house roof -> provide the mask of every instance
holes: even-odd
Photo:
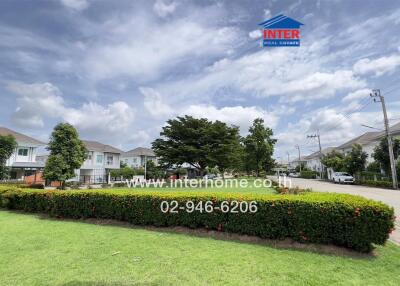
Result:
[[[350,148],[354,145],[352,144],[357,144],[364,145],[369,143],[372,142],[378,138],[381,132],[367,132],[363,134],[346,142],[336,148],[341,149]]]
[[[86,148],[90,151],[102,152],[111,153],[115,153],[119,154],[123,153],[122,151],[112,146],[95,141],[83,140],[82,140]]]
[[[318,158],[320,154],[319,155],[319,151],[318,151],[316,152],[315,152],[309,155],[304,157],[304,159],[309,160],[314,158]],[[322,154],[324,155],[329,153],[338,148],[332,147],[328,147],[323,149],[322,150]]]
[[[299,26],[304,25],[304,24],[284,15],[280,14],[280,15],[274,17],[261,23],[259,23],[259,25],[269,29],[279,28],[284,29],[297,29],[301,27]]]
[[[385,131],[380,131],[376,132],[367,132],[355,138],[348,141],[337,147],[338,149],[342,149],[349,148],[354,144],[358,144],[363,145],[379,140],[385,136]],[[391,135],[400,135],[400,122],[398,123],[393,125],[389,127]]]
[[[41,146],[46,144],[42,142],[26,135],[20,133],[4,127],[0,127],[0,135],[12,135],[16,140],[19,144],[24,143],[40,146]]]
[[[124,153],[123,152],[123,157],[136,156],[150,156],[154,157],[156,156],[153,150],[149,148],[139,147],[136,148],[131,150]]]

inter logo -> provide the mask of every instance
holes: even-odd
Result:
[[[263,27],[263,47],[289,46],[300,46],[300,25],[305,25],[289,17],[283,15],[279,15],[274,17],[259,24],[259,25]]]

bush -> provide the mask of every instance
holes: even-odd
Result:
[[[318,173],[314,171],[301,171],[300,174],[300,178],[309,179],[314,179],[316,178]]]
[[[394,214],[393,209],[382,203],[365,199],[361,197],[342,194],[310,193],[296,196],[288,195],[264,195],[228,193],[207,193],[195,194],[191,192],[162,192],[119,190],[39,191],[9,187],[0,189],[0,206],[12,209],[45,213],[55,217],[112,219],[130,222],[137,225],[172,226],[183,226],[193,228],[204,228],[235,233],[257,236],[271,239],[284,239],[289,237],[296,241],[329,244],[348,247],[359,251],[366,252],[372,249],[374,244],[384,244],[394,226]],[[160,209],[161,201],[170,201],[174,200],[178,202],[180,206],[184,206],[187,201],[200,202],[212,201],[214,206],[219,205],[224,201],[256,201],[258,209],[257,213],[224,213],[218,209],[210,213],[195,211],[191,213],[181,210],[177,213],[163,213]]]
[[[363,181],[357,181],[354,183],[361,185],[371,186],[374,187],[387,188],[391,188],[393,187],[393,183],[390,181],[379,181],[369,180],[365,180]]]

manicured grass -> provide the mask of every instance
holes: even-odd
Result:
[[[345,256],[325,255],[302,251],[277,249],[265,246],[195,237],[181,234],[174,234],[112,226],[102,226],[79,222],[42,219],[35,215],[19,214],[0,210],[0,285],[397,285],[400,278],[400,248],[391,243],[384,247],[378,247],[376,251],[377,257],[357,258]]]

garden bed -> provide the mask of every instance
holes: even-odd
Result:
[[[160,227],[169,227],[182,226],[192,228],[203,228],[214,230],[280,240],[290,238],[297,242],[329,244],[351,248],[364,253],[373,250],[373,244],[384,244],[394,226],[394,214],[393,209],[384,204],[356,196],[327,193],[310,193],[298,195],[265,195],[211,192],[205,192],[198,194],[191,192],[185,192],[113,190],[94,190],[58,191],[21,189],[13,187],[0,189],[0,206],[4,208],[49,214],[50,216],[68,218],[87,218],[110,219],[125,221],[137,225],[150,225]],[[179,210],[175,213],[162,211],[161,206],[166,201],[170,203],[175,200],[179,206],[184,206],[190,201],[196,206],[200,203],[210,202],[215,206],[230,205],[235,202],[257,203],[257,211],[226,212],[215,208],[211,212],[195,210],[189,213],[185,210]]]

